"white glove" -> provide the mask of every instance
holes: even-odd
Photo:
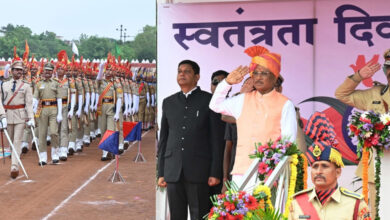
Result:
[[[27,121],[27,126],[31,127],[35,127],[35,123],[33,119],[29,119],[31,120]]]
[[[122,99],[120,98],[117,99],[116,108],[116,112],[114,116],[114,120],[117,121],[119,120],[119,116],[122,104]]]
[[[75,96],[76,96],[75,94],[71,94],[71,107],[68,113],[68,118],[72,118],[74,113],[74,109],[76,100]]]
[[[95,98],[94,109],[95,113],[97,111],[97,107],[99,99],[99,94],[96,93]]]
[[[133,114],[136,114],[138,111],[139,97],[140,96],[134,95],[133,96]]]
[[[5,117],[1,119],[1,123],[0,128],[5,129],[7,128],[7,121]]]
[[[90,108],[91,109],[89,110],[93,112],[94,110],[94,106],[95,96],[97,94],[93,93],[91,95],[91,101],[89,109]]]
[[[88,112],[90,100],[90,93],[86,93],[86,97],[85,100],[86,102],[85,103],[84,112],[87,116],[88,114]]]
[[[123,116],[127,116],[129,114],[128,103],[129,100],[128,99],[129,94],[128,93],[124,93],[124,101],[125,105],[124,103],[125,109],[125,110],[123,114],[125,115]]]
[[[100,63],[99,68],[99,70],[96,80],[101,80],[103,78],[103,74],[105,62],[101,62],[103,63]]]
[[[147,102],[146,107],[150,107],[150,94],[148,91],[146,94],[146,100]]]
[[[33,109],[34,115],[37,111],[39,101],[37,99],[33,98]]]
[[[81,116],[83,102],[83,98],[82,95],[79,95],[78,98],[79,102],[78,103],[78,109],[76,113],[76,115],[79,119]]]
[[[152,94],[151,97],[151,106],[154,107],[155,105],[155,101],[154,94]]]
[[[128,113],[130,117],[133,113],[132,114],[132,110],[131,106],[132,104],[132,100],[133,102],[132,98],[132,94],[128,94]]]
[[[57,108],[58,112],[57,117],[57,122],[60,123],[61,123],[62,119],[63,121],[62,114],[62,99],[60,98],[58,99],[57,100]]]
[[[8,64],[5,66],[4,73],[4,79],[10,78],[9,77],[10,64]]]

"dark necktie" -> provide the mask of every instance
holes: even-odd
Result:
[[[15,92],[16,85],[16,81],[13,81],[12,93],[13,92]]]

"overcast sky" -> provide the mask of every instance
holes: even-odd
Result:
[[[14,25],[23,25],[30,28],[34,34],[39,34],[47,30],[53,32],[67,40],[79,39],[80,35],[83,33],[89,36],[94,35],[119,39],[120,32],[116,30],[121,24],[127,29],[126,34],[132,37],[126,39],[132,40],[135,35],[140,32],[145,25],[150,25],[155,26],[156,20],[156,0],[65,0],[61,1],[49,0],[31,0],[13,1],[2,1],[0,15],[0,26],[5,26],[10,23]]]

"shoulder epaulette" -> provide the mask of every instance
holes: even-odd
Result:
[[[314,188],[309,188],[298,192],[293,195],[293,198],[297,196],[302,194],[311,192],[313,189]]]
[[[351,197],[355,198],[356,199],[362,199],[364,198],[363,195],[354,192],[342,187],[340,187],[340,192],[345,195]]]

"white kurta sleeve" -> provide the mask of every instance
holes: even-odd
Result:
[[[281,121],[281,134],[282,138],[287,138],[291,141],[295,141],[296,140],[297,132],[297,122],[295,108],[293,103],[289,100],[283,106]]]
[[[227,83],[226,80],[222,80],[217,87],[213,95],[209,105],[210,109],[218,113],[235,117],[236,119],[239,118],[240,114],[241,114],[244,102],[245,94],[239,94],[239,95],[228,98],[226,98],[227,95],[232,86]]]

